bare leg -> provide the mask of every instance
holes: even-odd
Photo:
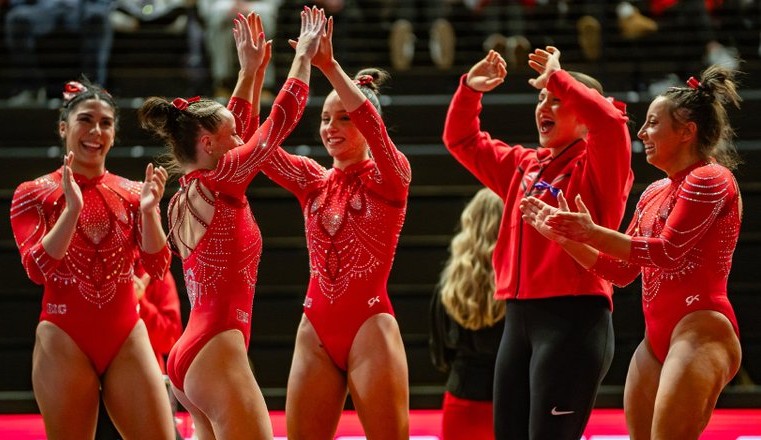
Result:
[[[103,396],[104,402],[115,425],[125,439],[162,439],[171,440],[175,439],[174,423],[169,400],[160,370],[151,348],[147,331],[143,322],[139,320],[103,376]]]
[[[632,440],[646,440],[650,438],[654,408],[661,372],[661,365],[651,350],[647,338],[640,343],[631,359],[625,385],[624,396],[624,407],[628,430]]]
[[[355,337],[349,356],[348,384],[351,395],[368,440],[409,439],[409,404],[408,371],[404,348],[397,322],[393,316],[386,314],[378,314],[367,320],[362,326]]]
[[[292,439],[305,440],[322,440],[333,439],[344,405],[347,393],[346,379],[343,372],[335,365],[322,345],[313,327],[306,317],[303,315],[297,334],[293,359],[287,387],[286,410],[288,438]]]
[[[708,423],[720,393],[724,387],[738,371],[741,359],[741,350],[739,341],[729,320],[718,312],[705,310],[691,313],[683,318],[673,331],[669,351],[663,366],[655,406],[652,431],[652,439],[678,439],[682,440],[697,439]]]
[[[213,429],[209,420],[203,412],[194,405],[192,403],[182,391],[173,386],[172,389],[181,405],[188,411],[192,418],[194,429],[194,434],[197,440],[214,440],[215,438]]]
[[[32,380],[34,393],[44,421],[47,438],[54,440],[75,440],[90,439],[94,438],[100,395],[100,385],[98,377],[89,360],[67,333],[52,323],[43,320],[37,327],[33,359]]]
[[[209,419],[216,438],[229,440],[242,439],[269,439],[273,437],[272,428],[265,402],[249,364],[243,336],[238,330],[229,330],[214,336],[200,351],[191,364],[186,375],[184,387],[185,391],[184,396]]]

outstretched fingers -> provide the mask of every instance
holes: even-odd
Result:
[[[312,59],[312,64],[323,71],[330,66],[333,60],[334,54],[332,41],[333,27],[333,18],[329,17],[321,33],[320,38],[319,46],[316,53]]]
[[[537,48],[533,53],[529,54],[529,67],[538,73],[538,77],[529,79],[529,84],[538,89],[541,89],[545,87],[549,77],[553,72],[560,69],[560,63],[559,59],[561,54],[560,50],[553,46],[548,46],[544,49]]]
[[[324,10],[316,7],[305,7],[301,14],[301,32],[295,46],[296,52],[307,56],[311,59],[317,53],[322,35],[325,31],[325,25],[327,21]]]
[[[575,201],[579,213],[589,214],[589,210],[588,209],[584,203],[580,194],[576,194],[578,195],[575,197]]]

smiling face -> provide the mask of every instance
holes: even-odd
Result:
[[[539,94],[538,101],[535,111],[535,120],[539,135],[539,144],[543,147],[554,150],[560,150],[571,144],[574,140],[585,137],[587,129],[577,118],[575,113],[558,98],[546,89],[542,89]]]
[[[71,167],[73,171],[91,178],[103,174],[105,170],[105,158],[113,145],[115,137],[115,111],[107,102],[97,99],[88,99],[77,104],[75,108],[71,109],[65,121],[59,122],[59,133],[65,144],[66,150],[74,153],[74,159]]]
[[[690,131],[690,125],[695,123],[679,124],[672,115],[670,101],[666,98],[659,96],[650,104],[647,114],[647,119],[636,135],[643,141],[647,162],[670,175],[674,174],[698,159],[696,149],[689,146],[694,144],[694,137]]]
[[[369,158],[367,143],[364,137],[352,121],[335,91],[333,91],[327,97],[324,103],[321,117],[320,132],[321,139],[329,154],[334,160],[334,165],[340,169]]]

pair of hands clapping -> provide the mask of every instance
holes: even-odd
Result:
[[[519,206],[524,222],[530,225],[547,238],[562,244],[568,240],[584,243],[589,243],[596,227],[580,195],[576,195],[575,202],[578,208],[578,212],[572,212],[561,190],[558,194],[558,207],[554,207],[535,197],[529,197],[522,199]]]
[[[140,208],[141,212],[146,213],[156,210],[163,196],[168,175],[167,171],[161,166],[154,168],[154,164],[150,163],[146,166],[145,179],[142,186],[140,200]],[[80,187],[75,181],[71,167],[74,159],[74,152],[69,152],[64,158],[62,178],[62,186],[67,209],[72,210],[77,213],[81,212],[83,205],[83,199]]]

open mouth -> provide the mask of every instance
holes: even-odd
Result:
[[[555,125],[555,122],[550,120],[540,120],[539,126],[539,130],[541,134],[545,134],[552,130],[552,129]]]
[[[94,142],[81,142],[80,145],[81,146],[83,150],[90,152],[95,152],[99,151],[103,148],[102,144]]]

